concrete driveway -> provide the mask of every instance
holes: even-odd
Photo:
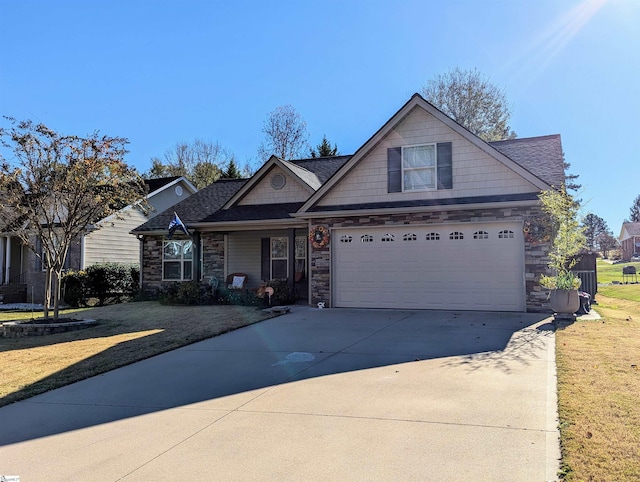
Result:
[[[299,307],[291,313],[162,355],[0,409],[0,475],[18,475],[21,481],[70,480],[86,481],[227,480],[453,480],[540,481],[556,479],[559,455],[553,326],[544,314],[318,309]]]

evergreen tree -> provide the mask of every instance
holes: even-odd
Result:
[[[633,222],[640,222],[640,195],[635,198],[635,199],[630,209],[630,221]]]
[[[323,135],[322,141],[315,149],[313,148],[310,149],[310,153],[312,158],[321,157],[329,157],[339,155],[336,143],[332,147],[330,142],[327,140],[326,135]]]
[[[592,250],[595,250],[597,246],[597,240],[599,236],[608,232],[609,230],[606,222],[600,217],[592,213],[588,213],[585,217],[582,223],[588,247]]]
[[[224,170],[222,178],[236,179],[240,179],[243,177],[236,164],[234,159],[232,158],[229,162],[227,167],[225,171]]]

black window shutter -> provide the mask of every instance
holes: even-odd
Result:
[[[446,143],[437,143],[437,169],[438,189],[452,189],[452,142]]]
[[[261,238],[261,279],[264,281],[269,281],[270,277],[270,242],[270,238]]]
[[[402,184],[401,151],[401,147],[387,148],[388,164],[388,193],[397,192],[401,192],[402,188]]]

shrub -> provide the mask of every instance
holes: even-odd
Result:
[[[110,263],[89,266],[85,271],[69,271],[63,275],[63,298],[65,302],[74,307],[87,305],[89,298],[98,298],[98,305],[103,305],[111,298],[118,302],[124,297],[131,299],[137,296],[139,289],[139,267],[135,265]]]
[[[86,294],[86,283],[87,275],[85,271],[69,271],[64,274],[62,280],[62,297],[64,302],[75,308],[77,307],[86,306],[87,299]]]
[[[271,305],[273,306],[291,304],[295,303],[297,300],[297,296],[294,290],[291,290],[286,280],[278,280],[274,279],[267,282],[267,286],[273,288],[274,292],[271,298]]]
[[[213,297],[210,288],[195,281],[190,281],[186,282],[173,282],[164,286],[160,291],[158,299],[160,303],[165,304],[190,305],[203,304],[209,304],[213,302]]]

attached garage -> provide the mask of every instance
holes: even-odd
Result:
[[[414,309],[447,309],[501,311],[525,311],[524,248],[522,224],[518,222],[498,222],[494,223],[473,223],[345,228],[334,229],[332,233],[332,296],[336,307]]]

